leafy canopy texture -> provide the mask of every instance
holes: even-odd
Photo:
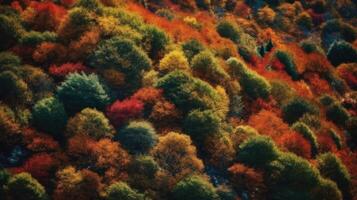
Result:
[[[20,173],[10,178],[10,179],[7,185],[7,192],[10,200],[45,200],[47,199],[47,195],[45,190],[43,186],[35,179],[29,174],[27,173]]]
[[[69,113],[74,113],[88,107],[92,108],[96,108],[100,110],[104,108],[109,102],[109,96],[103,84],[99,80],[98,76],[94,74],[87,75],[83,73],[80,74],[76,73],[72,73],[67,76],[65,81],[57,88],[57,95],[59,100],[63,102],[66,109]]]

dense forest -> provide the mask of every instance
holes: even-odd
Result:
[[[14,0],[0,0],[0,200],[357,200],[357,0]]]

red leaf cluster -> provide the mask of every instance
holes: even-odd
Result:
[[[71,73],[78,72],[86,72],[90,71],[88,68],[81,63],[65,63],[60,66],[54,65],[50,66],[49,71],[50,74],[57,77],[61,77],[62,78]]]
[[[113,125],[117,127],[125,123],[130,119],[137,118],[141,116],[144,108],[144,104],[140,101],[136,99],[132,98],[131,99],[127,99],[122,101],[117,100],[111,105],[107,108],[106,114],[110,120],[113,124]]]

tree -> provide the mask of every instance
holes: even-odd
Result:
[[[349,114],[348,112],[341,104],[337,103],[333,103],[333,104],[327,107],[326,112],[326,117],[330,120],[337,124],[338,125],[344,126],[347,121],[348,120],[350,115]]]
[[[154,26],[145,26],[143,32],[143,40],[142,38],[143,47],[148,53],[150,57],[150,58],[155,59],[164,51],[169,42],[169,38],[166,34],[165,32]]]
[[[262,98],[266,100],[269,96],[271,91],[271,86],[267,80],[266,79],[255,72],[251,70],[243,63],[236,58],[231,57],[233,58],[227,59],[227,63],[233,75],[233,77],[239,78],[239,82],[241,86],[242,86],[245,93],[250,97],[254,99]]]
[[[208,51],[203,51],[193,57],[191,66],[195,74],[199,77],[203,78],[204,80],[208,80],[213,82],[222,84],[226,81],[230,79],[230,76],[223,70],[214,56]]]
[[[0,93],[0,99],[5,102],[11,105],[17,105],[26,103],[30,102],[32,95],[30,90],[29,89],[27,84],[18,76],[13,72],[9,71],[4,71],[0,73],[0,86],[1,84]]]
[[[0,69],[2,70],[9,69],[9,70],[13,67],[17,67],[21,65],[21,59],[16,55],[10,52],[4,51],[6,52],[0,52]]]
[[[87,75],[85,74],[72,73],[67,76],[65,81],[57,88],[57,95],[60,101],[62,101],[67,111],[71,114],[75,113],[83,109],[88,107],[92,108],[96,108],[100,110],[104,108],[109,102],[109,97],[105,88],[103,84],[99,80],[98,76],[94,74]]]
[[[154,159],[153,157],[149,156],[140,156],[138,157],[133,159],[129,165],[128,168],[129,177],[129,181],[128,182],[133,186],[141,191],[147,190],[155,187],[156,186],[152,184],[155,182],[155,179],[160,168],[158,164]]]
[[[331,63],[332,64],[337,67],[339,65],[342,63],[350,63],[357,62],[357,50],[350,44],[344,41],[335,41],[330,47],[328,50],[327,55],[327,57]]]
[[[59,136],[59,134],[61,134],[65,127],[67,122],[67,115],[64,108],[63,104],[57,99],[53,97],[49,97],[41,100],[36,103],[33,108],[32,117],[32,122],[37,129],[56,135],[54,136]]]
[[[248,166],[251,166],[255,168],[263,168],[269,164],[272,161],[278,158],[279,152],[273,141],[269,138],[265,136],[254,136],[250,138],[249,138],[239,146],[239,148],[237,156],[238,161],[239,161]]]
[[[227,38],[233,41],[234,42],[239,42],[241,32],[236,25],[231,23],[232,22],[227,21],[223,21],[219,23],[216,28],[217,31],[221,37]]]
[[[174,50],[164,56],[164,58],[160,60],[159,69],[161,72],[166,73],[176,70],[190,71],[189,70],[189,64],[187,60],[182,51],[176,50]]]
[[[114,138],[116,140],[120,142],[126,150],[127,150],[132,154],[144,154],[148,153],[149,150],[156,145],[157,141],[157,136],[156,131],[152,125],[151,123],[144,121],[134,121],[132,122],[131,122],[117,133]]]
[[[97,140],[98,140],[104,137],[109,137],[109,138],[113,137],[114,133],[114,129],[109,122],[109,121],[102,112],[98,111],[95,109],[89,108],[85,108],[87,109],[83,109],[80,113],[78,113],[68,121],[66,132],[68,136],[73,136],[78,134],[82,134],[87,135]]]
[[[69,166],[57,172],[56,176],[57,178],[57,182],[53,197],[54,200],[97,200],[99,197],[99,192],[101,184],[101,179],[99,175],[89,170],[85,169],[78,171],[72,166]]]
[[[191,61],[193,57],[199,53],[204,50],[204,48],[202,44],[197,40],[195,39],[191,39],[182,44],[182,48],[185,55],[189,61]]]
[[[322,176],[326,178],[330,179],[336,183],[338,187],[342,192],[344,198],[348,199],[351,198],[350,187],[351,182],[351,178],[349,173],[347,169],[340,159],[335,155],[331,153],[326,153],[321,155],[317,158],[318,164],[318,168]]]
[[[277,51],[276,53],[276,57],[283,63],[286,71],[292,78],[294,80],[298,80],[299,76],[300,76],[295,63],[292,56],[288,53],[284,51]]]
[[[285,121],[291,124],[292,123],[296,122],[299,119],[305,114],[307,113],[315,115],[319,113],[319,108],[307,100],[304,99],[299,97],[295,97],[290,100],[284,105],[282,107],[282,113],[284,121]]]
[[[185,119],[184,122],[184,129],[186,133],[187,133],[196,141],[204,140],[206,137],[217,133],[221,126],[221,118],[212,110],[203,110],[205,111],[197,110],[192,110]]]
[[[144,51],[135,45],[132,41],[118,37],[113,37],[113,38],[100,42],[97,48],[89,58],[89,62],[92,67],[99,69],[114,69],[124,74],[127,86],[129,90],[133,90],[139,88],[142,76],[142,71],[150,69],[151,65],[151,61]]]
[[[124,124],[128,122],[129,120],[137,118],[142,116],[144,109],[144,105],[141,101],[134,98],[130,99],[126,99],[122,101],[117,100],[107,108],[106,114],[112,123],[117,127],[119,127]]]
[[[222,110],[219,106],[219,104],[222,100],[222,98],[216,90],[212,86],[205,82],[199,79],[195,78],[188,74],[182,71],[176,70],[164,76],[157,81],[156,87],[163,89],[165,98],[171,101],[181,110],[185,112],[188,112],[194,109],[216,109],[217,113],[221,114],[225,116]]]
[[[341,192],[338,188],[336,184],[332,181],[328,179],[321,179],[318,187],[316,188],[312,191],[312,195],[313,199],[335,200],[343,200]]]
[[[145,199],[143,194],[141,194],[129,187],[126,183],[122,182],[116,182],[112,184],[107,188],[106,193],[105,199],[108,200],[143,200]]]
[[[169,132],[168,134],[159,138],[159,141],[155,148],[153,149],[152,154],[155,159],[158,163],[160,167],[167,171],[170,175],[178,178],[178,179],[190,174],[197,172],[201,172],[203,169],[203,162],[197,157],[196,152],[196,147],[192,143],[190,137],[186,135],[173,132]]]
[[[248,192],[249,198],[254,200],[258,200],[259,199],[264,198],[266,190],[267,189],[264,183],[263,174],[260,172],[252,168],[247,167],[241,164],[235,164],[228,169],[230,176],[230,180],[235,190],[239,192],[241,194],[245,192]]]
[[[10,178],[7,187],[6,193],[9,200],[43,200],[47,199],[47,195],[45,190],[43,186],[35,179],[29,174],[27,173],[20,173]]]
[[[296,131],[297,133],[301,134],[304,138],[308,140],[311,146],[311,151],[313,158],[318,152],[318,146],[317,139],[314,132],[305,124],[302,122],[297,122],[292,125],[292,129]]]
[[[20,21],[19,17],[15,15],[15,16],[6,15],[2,13],[0,15],[0,50],[3,50],[7,49],[15,43],[21,36],[24,31],[24,29],[21,24]]]
[[[219,197],[216,190],[213,185],[202,177],[198,176],[190,176],[177,183],[172,192],[173,198],[173,199],[178,200],[183,200],[181,199],[190,200],[198,200],[196,199],[205,200],[217,200],[220,198]]]

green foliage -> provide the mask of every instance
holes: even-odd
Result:
[[[12,16],[8,16],[4,14],[1,13],[0,16],[0,50],[3,50],[8,48],[15,42],[20,38],[24,31],[22,26],[18,17]]]
[[[151,59],[152,58],[157,58],[165,49],[166,45],[168,45],[169,41],[169,37],[167,36],[165,32],[154,26],[146,26],[143,31],[143,44],[144,48],[148,53]]]
[[[0,99],[12,105],[27,103],[31,100],[31,91],[29,91],[28,86],[27,84],[14,73],[10,71],[4,71],[0,73],[0,86],[1,84],[0,91]]]
[[[327,94],[322,95],[319,99],[320,103],[325,106],[329,106],[333,104],[337,101],[336,98],[333,97]]]
[[[83,109],[88,107],[92,108],[103,109],[109,102],[109,97],[104,87],[99,80],[97,75],[93,74],[88,75],[84,74],[72,73],[67,76],[65,81],[57,88],[57,95],[59,99],[63,102],[67,112],[71,113],[75,113]]]
[[[357,62],[357,50],[350,44],[344,41],[337,41],[332,44],[328,50],[327,55],[327,57],[331,63],[332,64],[337,67],[339,65],[342,63],[352,63]]]
[[[317,200],[321,199],[328,200],[343,200],[341,192],[338,188],[335,182],[332,181],[328,179],[320,179],[320,181],[318,187],[314,189],[314,190],[312,193],[312,198]]]
[[[349,24],[348,24],[337,19],[333,19],[328,21],[322,25],[321,37],[323,46],[327,49],[333,43],[337,40],[344,40],[348,42],[352,42],[356,39],[357,35],[357,32],[355,28]]]
[[[132,175],[137,174],[139,174],[145,176],[149,178],[154,178],[156,173],[159,169],[159,166],[155,160],[150,156],[141,156],[137,157],[131,162],[129,167],[128,170]]]
[[[108,40],[105,40],[99,44],[97,48],[89,59],[90,65],[98,69],[114,69],[119,71],[125,74],[125,79],[129,88],[133,90],[139,88],[142,74],[143,71],[150,69],[151,65],[151,61],[144,51],[138,47],[130,40],[124,39],[117,37],[115,37]]]
[[[349,114],[347,110],[340,104],[339,103],[335,103],[326,108],[326,115],[328,119],[332,121],[338,125],[344,126],[346,122],[349,118]]]
[[[102,112],[98,111],[95,109],[90,108],[86,108],[81,111],[81,112],[76,114],[74,117],[69,120],[67,126],[66,131],[68,135],[69,136],[73,136],[79,134],[84,134],[98,140],[104,137],[108,137],[111,138],[114,134],[114,128],[110,125],[109,121]]]
[[[184,122],[184,131],[190,135],[195,141],[202,141],[208,136],[214,134],[218,132],[221,126],[221,118],[212,110],[203,110],[205,111],[197,110],[192,110],[185,119]]]
[[[340,135],[337,133],[336,132],[334,129],[330,129],[329,128],[328,133],[332,138],[334,142],[336,145],[337,149],[341,150],[342,148],[342,141]]]
[[[272,87],[271,92],[272,97],[276,100],[279,105],[283,105],[284,104],[295,96],[296,96],[296,91],[293,89],[286,83],[282,81],[276,80],[272,80],[270,83]]]
[[[213,185],[203,178],[198,176],[190,176],[177,183],[172,192],[173,198],[173,199],[178,200],[184,200],[182,199],[189,200],[216,200],[220,199]]]
[[[143,194],[141,194],[131,188],[124,182],[116,182],[112,184],[107,188],[106,193],[105,199],[108,200],[142,200],[146,199]]]
[[[158,138],[158,137],[154,128],[149,122],[142,121],[135,121],[131,122],[117,133],[114,140],[118,140],[123,146],[128,151],[133,154],[146,154],[152,147],[156,145]]]
[[[187,57],[190,62],[194,56],[198,54],[202,51],[204,50],[204,46],[197,40],[195,39],[191,39],[182,44],[182,48],[184,52],[186,57]]]
[[[9,172],[8,171],[4,169],[0,169],[0,196],[5,197],[5,187],[7,184],[11,176]]]
[[[182,52],[177,50],[174,50],[164,56],[164,58],[160,60],[159,68],[161,72],[166,73],[176,70],[190,71],[189,70],[189,64],[186,58]]]
[[[164,96],[169,100],[173,102],[177,107],[183,111],[187,112],[194,109],[216,109],[219,113],[218,107],[219,109],[219,103],[222,99],[215,89],[207,83],[191,76],[184,72],[177,70],[166,75],[158,80],[156,87],[160,88],[164,90]]]
[[[311,146],[312,157],[313,156],[315,156],[318,152],[318,146],[317,139],[315,134],[307,125],[302,122],[297,122],[292,125],[292,129],[303,136],[304,138],[308,140]]]
[[[294,97],[285,104],[282,108],[283,119],[290,124],[295,122],[299,119],[305,114],[307,113],[315,115],[316,113],[316,116],[319,112],[319,110],[317,106],[306,100],[302,98],[298,97]]]
[[[33,125],[39,129],[52,134],[56,135],[61,134],[64,129],[67,122],[67,115],[64,108],[63,104],[57,99],[53,97],[49,97],[41,100],[36,103],[33,108],[32,115],[32,121]]]
[[[305,124],[309,127],[315,131],[316,131],[320,130],[321,126],[321,122],[319,116],[308,114],[304,114],[299,120],[299,122],[301,122]]]
[[[345,166],[337,156],[332,153],[327,153],[320,155],[317,159],[318,164],[318,168],[322,176],[329,179],[333,180],[337,185],[342,192],[344,197],[348,199],[350,190],[351,178],[349,173],[346,167]]]
[[[238,161],[246,165],[251,166],[255,168],[263,168],[268,165],[271,161],[275,160],[279,156],[279,152],[276,146],[273,141],[269,138],[264,136],[252,136],[242,143],[239,147],[238,153],[237,156]]]
[[[311,53],[318,52],[323,52],[321,48],[322,47],[317,46],[319,45],[317,44],[316,43],[312,41],[309,41],[305,40],[307,41],[302,41],[300,44],[301,47],[304,51],[305,52],[309,54]]]
[[[162,9],[158,9],[155,13],[157,15],[161,17],[163,17],[170,21],[172,21],[175,17],[174,13],[170,10],[169,9],[161,8]]]
[[[357,117],[350,117],[346,124],[346,128],[348,132],[351,136],[352,141],[356,144],[357,144]]]
[[[269,164],[266,174],[268,174],[267,180],[270,184],[271,192],[271,198],[280,200],[287,199],[292,199],[296,200],[301,199],[310,199],[311,195],[310,192],[318,185],[320,177],[318,170],[311,165],[308,161],[302,158],[290,153],[282,153],[277,159]]]
[[[286,72],[291,76],[293,80],[295,80],[299,79],[299,72],[297,71],[296,64],[294,62],[293,58],[289,53],[282,51],[277,51],[276,53],[276,57],[278,58],[280,62],[284,64]]]
[[[31,46],[35,46],[43,42],[56,42],[57,40],[57,34],[53,32],[49,32],[47,31],[43,32],[31,31],[23,34],[19,41],[21,44]]]
[[[214,56],[208,51],[203,51],[193,57],[191,66],[193,70],[198,76],[209,80],[213,82],[222,83],[230,79],[230,76],[223,70]]]
[[[266,99],[269,97],[271,90],[271,86],[267,80],[252,70],[251,70],[243,63],[236,58],[231,58],[227,60],[227,63],[230,69],[231,73],[233,77],[239,78],[239,82],[242,87],[243,87],[243,91],[250,97],[254,99],[261,98]]]
[[[28,173],[20,173],[10,178],[10,179],[7,185],[7,195],[9,200],[43,200],[47,199],[46,191],[42,185]]]
[[[10,52],[0,52],[0,69],[3,70],[7,69],[11,70],[13,67],[17,67],[20,66],[21,62],[21,59],[17,56]]]
[[[239,42],[241,30],[234,24],[230,22],[226,21],[222,21],[217,25],[216,29],[220,36],[227,38],[233,41],[234,42]]]
[[[103,7],[100,1],[98,0],[77,0],[75,6],[77,7],[81,7],[93,12],[100,13],[102,12]]]

